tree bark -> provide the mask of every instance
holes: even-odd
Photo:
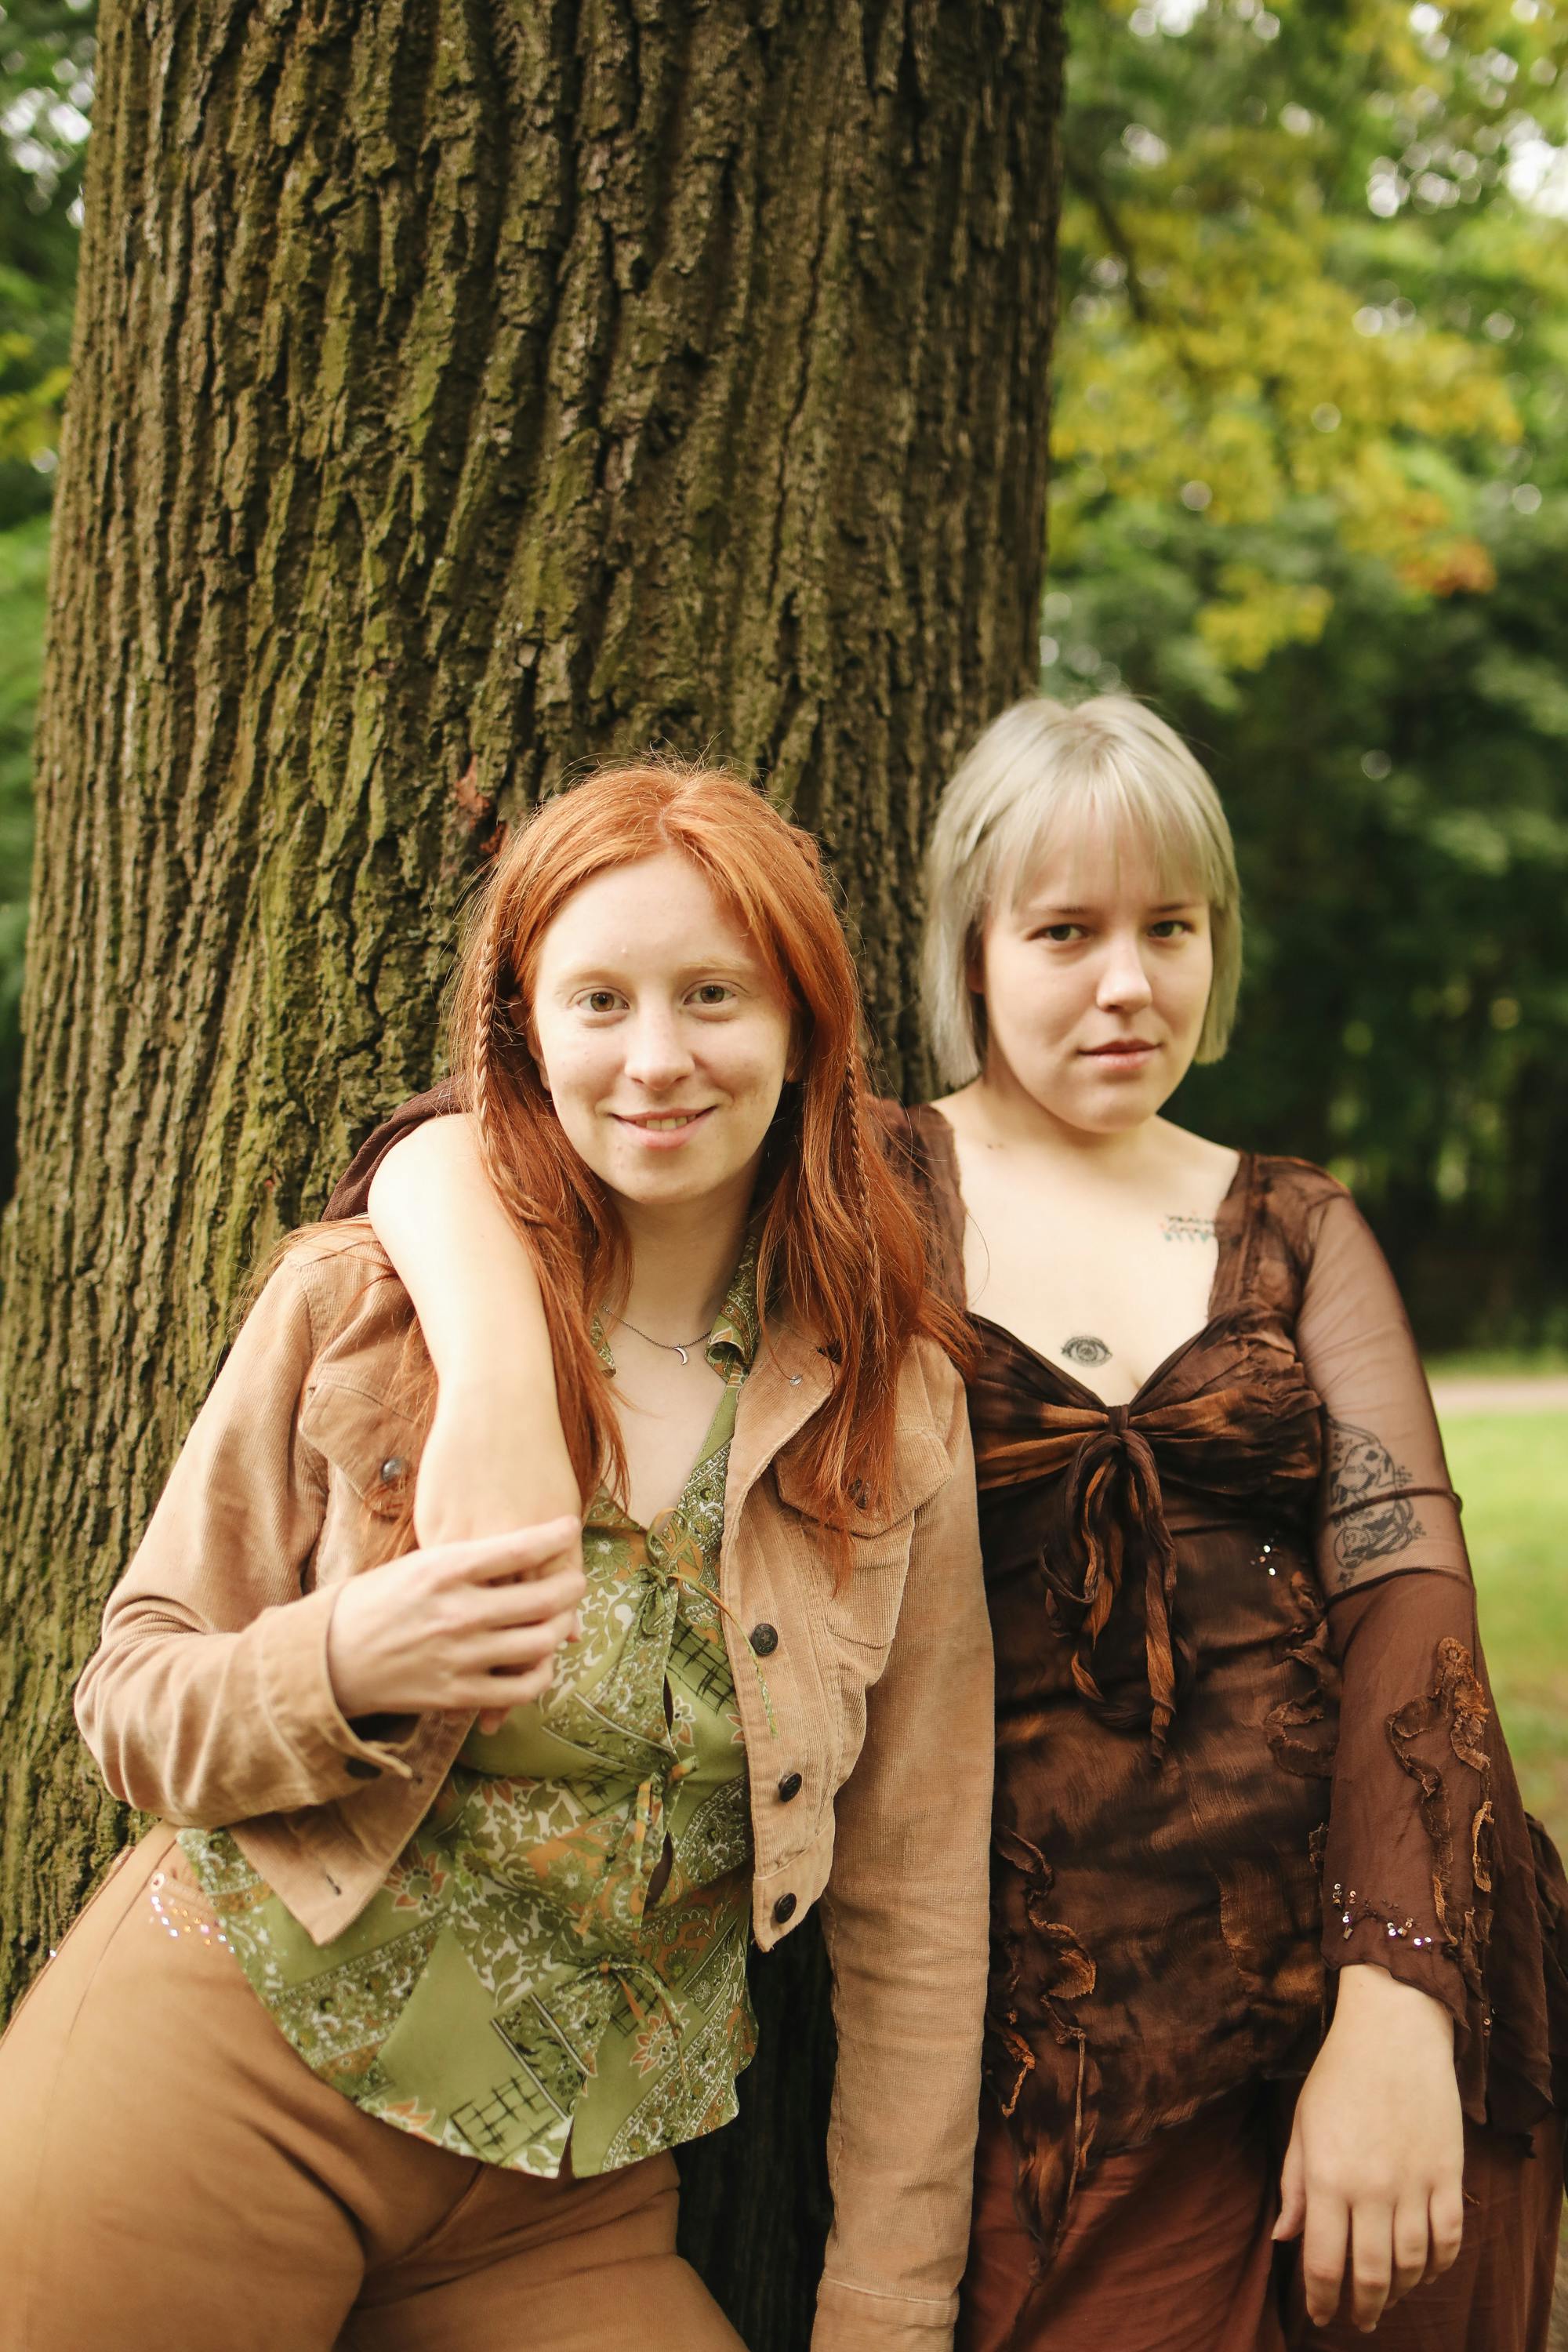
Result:
[[[661,742],[745,762],[826,838],[847,898],[889,1083],[920,1084],[913,974],[917,856],[939,783],[966,736],[1033,678],[1043,539],[1060,45],[1056,0],[106,0],[43,705],[18,1192],[5,1227],[0,1368],[7,1424],[2,1993],[19,1988],[125,1831],[73,1736],[69,1687],[216,1356],[247,1267],[323,1192],[374,1114],[432,1075],[456,913],[498,825],[589,757]],[[766,1977],[766,2001],[803,2019],[821,2011],[820,1956],[806,1948]],[[773,2314],[746,2310],[753,2345],[799,2340],[799,2302],[783,2283]]]

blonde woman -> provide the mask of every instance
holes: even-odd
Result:
[[[1132,700],[1107,697],[1075,709],[1026,702],[988,730],[944,796],[930,854],[925,1003],[935,1055],[952,1090],[917,1121],[929,1174],[962,1232],[968,1301],[984,1355],[970,1391],[999,1689],[993,1965],[976,2215],[962,2339],[968,2347],[1261,2347],[1371,2328],[1410,2352],[1503,2352],[1545,2342],[1562,2160],[1544,2011],[1543,1923],[1563,1892],[1555,1856],[1536,1856],[1487,1690],[1458,1509],[1414,1342],[1383,1256],[1342,1185],[1303,1162],[1225,1150],[1160,1116],[1191,1063],[1224,1053],[1240,979],[1240,906],[1229,833],[1211,782],[1171,730]],[[1300,2233],[1303,2257],[1280,2304],[1271,2246]]]
[[[1346,1192],[1317,1168],[1213,1144],[1161,1116],[1189,1066],[1224,1052],[1240,979],[1240,904],[1229,833],[1212,784],[1173,732],[1133,700],[1109,696],[1079,706],[1022,702],[984,733],[943,798],[927,867],[926,1015],[946,1095],[889,1125],[934,1205],[948,1283],[963,1292],[981,1354],[969,1392],[998,1682],[992,1965],[973,2231],[958,2340],[971,2352],[1268,2352],[1373,2328],[1403,2352],[1521,2352],[1544,2346],[1562,2185],[1563,1880],[1556,1856],[1524,1816],[1487,1686],[1458,1516],[1416,1353],[1386,1265]],[[452,1205],[461,1183],[482,1215],[465,1122],[449,1118],[411,1139],[380,1171],[373,1209],[470,1313],[448,1346],[454,1389],[523,1396],[527,1372],[496,1362]],[[510,1512],[525,1518],[552,1497],[517,1481]]]

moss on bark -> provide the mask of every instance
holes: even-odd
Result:
[[[126,1829],[73,1737],[68,1690],[215,1360],[245,1270],[279,1231],[318,1209],[333,1171],[377,1112],[431,1075],[455,916],[495,827],[589,757],[659,742],[742,761],[826,837],[847,895],[889,1083],[921,1083],[913,982],[916,859],[940,782],[966,735],[1032,678],[1041,561],[1060,57],[1055,0],[574,0],[487,9],[468,0],[105,1],[68,431],[58,512],[49,667],[38,740],[38,830],[17,1195],[5,1225],[0,1363],[10,1442],[5,1477],[4,1991],[22,1984]],[[729,2163],[745,2213],[717,2173],[693,2182],[688,2217],[754,2347],[799,2340],[805,2289],[773,2255],[747,2157]],[[786,2023],[821,2013],[820,1957],[805,1943],[763,1993]],[[780,2052],[752,2106],[820,2096],[821,2038],[812,2058]]]

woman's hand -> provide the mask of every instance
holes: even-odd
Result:
[[[1414,2287],[1448,2269],[1458,2255],[1462,2230],[1462,2119],[1453,2061],[1453,2021],[1439,2002],[1373,1964],[1342,1968],[1333,2021],[1299,2100],[1281,2179],[1281,2214],[1273,2234],[1279,2241],[1300,2235],[1308,2316],[1323,2326],[1339,2311],[1348,2257],[1352,2283],[1352,2316],[1359,2328],[1370,2333],[1387,2308]]]
[[[422,1545],[447,1544],[491,1536],[572,1515],[572,1538],[558,1546],[558,1567],[583,1567],[577,1490],[556,1413],[552,1377],[545,1370],[546,1391],[536,1412],[526,1411],[515,1380],[508,1383],[443,1382],[419,1464],[415,1494],[415,1532]],[[509,1709],[481,1707],[478,1727],[487,1735],[500,1728]],[[582,1625],[574,1615],[567,1640],[577,1640]]]
[[[328,1627],[328,1667],[338,1706],[347,1719],[367,1714],[483,1713],[497,1721],[513,1707],[533,1701],[549,1686],[554,1653],[573,1633],[585,1581],[577,1558],[551,1566],[579,1545],[581,1529],[576,1517],[563,1517],[505,1534],[423,1548],[351,1580],[340,1590]]]

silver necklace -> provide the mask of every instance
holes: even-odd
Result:
[[[689,1361],[689,1350],[704,1342],[708,1336],[707,1332],[698,1335],[685,1343],[661,1342],[632,1324],[622,1315],[615,1318],[619,1325],[660,1350],[678,1354],[684,1365]]]

